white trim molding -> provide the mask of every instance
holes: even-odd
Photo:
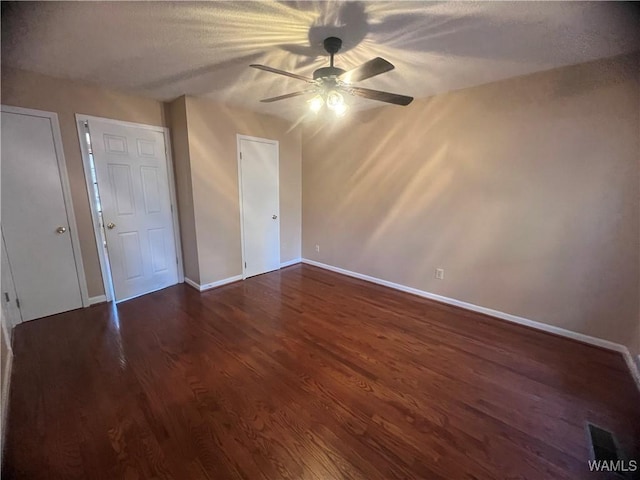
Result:
[[[4,368],[2,386],[2,395],[1,402],[2,408],[2,423],[3,427],[7,425],[6,424],[7,413],[8,407],[9,393],[11,382],[11,377],[13,358],[13,354],[11,350],[7,353],[7,361]],[[3,434],[5,429],[3,428]]]
[[[303,258],[301,262],[307,264],[355,278],[384,286],[432,300],[494,317],[529,327],[538,330],[572,339],[581,342],[621,353],[639,390],[640,390],[640,366],[634,360],[627,347],[623,345],[540,322],[473,304],[452,298],[443,296],[381,279],[308,259]]]
[[[640,355],[636,356],[635,361],[628,348],[622,345],[619,345],[622,349],[619,350],[622,354],[625,360],[633,378],[634,378],[635,382],[640,390]]]
[[[300,258],[296,258],[291,260],[283,262],[280,264],[280,268],[283,268],[300,263],[301,263],[302,259]]]
[[[93,296],[95,297],[89,297],[89,305],[93,305],[107,302],[107,297],[104,293],[103,295]]]
[[[206,284],[201,285],[196,282],[185,276],[183,282],[200,292],[202,292],[231,283],[239,281],[244,280],[243,275],[236,275],[228,278]],[[301,258],[295,258],[295,259],[284,262],[280,264],[280,268],[283,268],[303,262]]]
[[[8,417],[9,401],[9,393],[11,385],[11,378],[13,358],[13,354],[11,337],[12,331],[7,329],[7,319],[4,315],[4,309],[2,309],[0,324],[4,334],[5,344],[0,348],[6,349],[7,359],[4,370],[2,373],[2,388],[0,400],[0,423],[1,427],[0,436],[0,462],[4,448],[4,443],[7,427],[6,421]]]
[[[238,275],[206,284],[201,285],[185,276],[183,281],[193,288],[200,292],[208,290],[225,285],[231,283],[239,281],[243,279],[242,275]]]
[[[6,434],[9,405],[9,393],[11,386],[11,378],[13,358],[13,354],[9,352],[3,375],[4,375],[3,379],[1,405],[1,415],[2,429],[0,443],[0,452],[4,451],[4,442]]]
[[[185,276],[184,279],[184,283],[188,284],[190,286],[198,291],[201,291],[200,286],[199,284]]]

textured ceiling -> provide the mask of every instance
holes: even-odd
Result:
[[[362,82],[361,86],[421,97],[533,72],[635,51],[640,46],[640,9],[634,4],[593,2],[228,2],[177,2],[55,2],[2,4],[2,64],[55,76],[79,80],[167,101],[183,94],[202,96],[295,120],[307,111],[303,96],[271,104],[260,104],[259,99],[306,88],[303,82],[249,68],[250,63],[260,63],[309,76],[328,61],[320,44],[326,36],[342,37],[345,46],[336,59],[337,66],[348,69],[379,55],[395,64],[396,70]],[[350,99],[355,109],[382,105],[378,102]]]

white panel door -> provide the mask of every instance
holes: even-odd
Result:
[[[278,144],[274,142],[255,140],[240,137],[239,141],[240,155],[240,185],[244,266],[244,278],[275,270],[280,268],[280,240]]]
[[[106,237],[108,253],[116,301],[121,301],[176,284],[178,280],[177,260],[164,138],[164,133],[138,127],[89,119],[89,128]]]
[[[61,181],[61,175],[54,137],[54,127],[50,118],[2,111],[2,228],[8,257],[24,321],[35,319],[82,307],[82,298],[70,232],[70,228]]]

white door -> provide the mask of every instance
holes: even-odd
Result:
[[[8,259],[20,304],[22,319],[26,321],[82,307],[82,297],[70,231],[70,223],[62,186],[59,153],[56,148],[52,118],[34,115],[13,113],[2,110],[2,178],[2,227]]]
[[[121,301],[173,285],[178,282],[178,271],[164,134],[154,130],[111,122],[91,119],[88,121],[107,244],[111,273],[116,301]]]
[[[244,270],[244,278],[275,270],[280,268],[280,231],[279,208],[279,170],[278,143],[273,141],[249,138],[239,136],[239,164]]]

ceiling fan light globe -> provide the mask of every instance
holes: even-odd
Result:
[[[327,93],[326,102],[328,108],[336,112],[338,108],[342,108],[344,105],[344,99],[342,95],[338,92],[334,90],[332,90]]]
[[[348,108],[346,104],[342,103],[333,108],[334,114],[335,112],[336,117],[343,117],[345,114]]]
[[[316,113],[320,111],[324,103],[322,96],[318,95],[317,95],[308,102],[310,108],[312,112]]]

